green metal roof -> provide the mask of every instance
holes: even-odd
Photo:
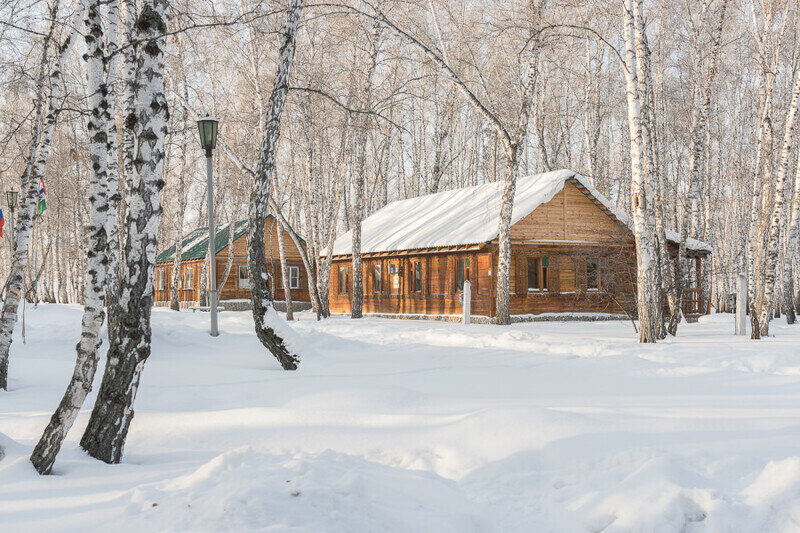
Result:
[[[205,258],[208,248],[208,227],[202,227],[194,230],[183,238],[181,249],[182,249],[181,258],[183,260]],[[215,254],[223,250],[228,245],[228,234],[231,224],[227,224],[219,227],[215,236]],[[233,223],[234,230],[233,240],[238,239],[247,232],[248,222],[246,218]],[[157,255],[157,262],[174,261],[175,247],[174,244]]]

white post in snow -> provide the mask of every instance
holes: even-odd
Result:
[[[471,306],[471,284],[469,280],[464,281],[462,296],[463,322],[465,324],[470,324]]]
[[[737,281],[736,312],[735,319],[735,335],[746,335],[746,315],[748,292],[747,278],[745,273],[739,273]]]

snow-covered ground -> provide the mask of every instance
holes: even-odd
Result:
[[[39,477],[26,459],[71,376],[80,319],[78,307],[42,305],[26,314],[27,345],[18,337],[12,347],[10,392],[0,394],[0,444],[7,454],[0,462],[0,531],[308,531],[365,532],[576,531],[751,532],[800,530],[800,327],[773,323],[773,338],[757,342],[732,336],[732,318],[721,314],[681,328],[679,337],[653,346],[638,345],[629,322],[538,322],[504,327],[401,320],[335,318],[317,323],[305,312],[294,326],[316,353],[305,358],[297,372],[286,372],[257,344],[248,312],[221,314],[221,336],[213,340],[206,333],[208,315],[154,309],[154,351],[144,373],[123,464],[110,466],[88,458],[76,445],[89,413],[85,409],[60,455],[53,476]]]

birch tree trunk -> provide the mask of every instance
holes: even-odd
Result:
[[[633,14],[635,19],[634,34],[638,89],[641,107],[642,156],[644,175],[644,189],[647,202],[647,232],[650,236],[655,264],[650,273],[651,277],[649,281],[652,290],[651,317],[657,340],[666,337],[666,330],[663,324],[663,302],[661,290],[662,282],[662,270],[660,249],[657,231],[656,210],[654,205],[655,193],[655,184],[658,183],[657,152],[655,135],[657,129],[654,109],[655,105],[650,68],[650,53],[645,30],[642,0],[633,0]]]
[[[118,81],[119,59],[120,55],[118,47],[119,35],[119,0],[109,0],[107,7],[108,28],[105,53],[107,57],[105,90],[107,90],[107,104],[109,117],[105,123],[108,147],[107,152],[107,185],[108,211],[105,216],[105,236],[107,244],[106,285],[106,307],[110,310],[115,309],[119,293],[119,243],[118,212],[120,200],[119,181],[119,153],[117,139],[117,126],[115,116]],[[116,321],[112,312],[109,316],[109,324]]]
[[[712,34],[712,48],[709,68],[699,95],[695,91],[694,104],[695,108],[692,123],[690,138],[692,144],[691,151],[688,196],[688,207],[685,211],[676,263],[677,270],[676,281],[677,306],[672,309],[668,330],[674,336],[680,319],[682,294],[687,275],[685,266],[686,242],[690,232],[694,236],[699,238],[699,210],[700,194],[699,187],[702,180],[703,160],[708,119],[711,101],[711,90],[717,69],[717,65],[728,0],[723,0],[720,10],[719,20]],[[700,49],[696,53],[697,71],[700,66]]]
[[[91,456],[109,463],[118,463],[121,459],[128,430],[134,414],[133,405],[144,365],[151,352],[151,314],[154,292],[154,276],[159,219],[161,213],[160,192],[163,187],[164,140],[166,136],[168,113],[164,91],[164,55],[169,7],[168,0],[152,0],[144,3],[135,27],[135,38],[142,43],[137,58],[134,117],[128,116],[126,126],[134,130],[136,152],[133,162],[133,173],[126,176],[129,201],[126,216],[126,234],[120,296],[115,312],[119,318],[110,337],[105,371],[97,399],[80,445]]]
[[[231,217],[229,220],[228,229],[227,254],[225,267],[217,290],[221,294],[228,280],[234,261],[234,241],[235,217]],[[237,284],[238,282],[238,274],[237,276]]]
[[[631,205],[633,214],[635,242],[637,257],[637,302],[640,342],[648,343],[657,341],[657,330],[653,318],[653,301],[651,271],[653,267],[653,254],[648,225],[648,210],[644,177],[642,123],[637,75],[637,60],[634,41],[634,8],[636,0],[625,0],[624,9],[625,59],[626,94],[628,122],[630,134],[631,178]]]
[[[187,151],[188,147],[187,134],[189,127],[189,111],[184,104],[182,113],[183,121],[183,128],[179,158],[180,163],[178,179],[178,206],[176,216],[177,233],[175,243],[175,254],[173,260],[172,281],[170,299],[170,308],[175,311],[180,311],[180,303],[178,287],[180,276],[182,257],[182,249],[184,221],[187,204],[187,190],[185,177],[187,173]],[[178,49],[178,61],[181,66],[183,101],[188,101],[188,82],[183,65],[181,49],[179,44]]]
[[[789,220],[787,240],[786,261],[784,268],[783,290],[784,304],[786,310],[787,324],[794,324],[796,321],[796,310],[795,291],[793,269],[796,259],[798,251],[798,237],[800,233],[800,158],[798,158],[797,167],[795,175],[794,192],[791,204],[787,218]]]
[[[351,318],[355,319],[363,317],[363,275],[361,249],[362,221],[364,217],[364,199],[366,164],[366,152],[367,138],[370,122],[367,114],[361,116],[359,131],[355,147],[356,153],[356,166],[353,177],[354,182],[353,191],[352,258],[352,285]],[[361,104],[363,109],[367,109],[371,104],[372,87],[374,74],[376,69],[379,50],[379,41],[382,27],[377,22],[373,26],[371,44],[371,52],[361,95]]]
[[[35,209],[38,199],[38,188],[50,151],[50,147],[57,119],[61,85],[61,77],[68,54],[77,39],[79,24],[85,13],[86,3],[82,1],[76,14],[67,40],[60,46],[57,66],[53,71],[47,72],[49,50],[54,28],[58,24],[57,17],[59,2],[55,0],[50,11],[51,22],[42,44],[43,50],[38,74],[36,108],[27,165],[22,177],[24,195],[21,200],[19,213],[15,222],[14,244],[10,270],[6,283],[6,294],[0,320],[0,389],[8,390],[8,361],[13,332],[17,319],[17,312],[23,288],[24,272],[27,265],[29,243],[33,226]],[[49,97],[45,112],[45,87],[49,87]]]
[[[526,80],[523,84],[523,92],[513,142],[505,131],[496,131],[503,140],[505,147],[507,163],[502,195],[498,231],[498,258],[496,296],[496,324],[507,325],[511,324],[510,308],[511,226],[516,185],[519,175],[520,157],[520,151],[526,144],[527,140],[530,114],[537,88],[538,74],[538,55],[540,43],[538,33],[532,46],[531,58],[528,64],[528,72]],[[541,3],[537,16],[541,16]]]
[[[272,303],[273,296],[268,285],[264,238],[264,226],[269,205],[270,181],[275,165],[275,155],[280,134],[281,117],[284,108],[289,86],[289,80],[294,56],[297,27],[299,22],[302,0],[291,0],[288,9],[287,18],[283,29],[277,71],[274,79],[272,92],[269,99],[259,157],[255,172],[255,188],[250,200],[248,236],[248,258],[251,293],[256,334],[263,345],[276,357],[285,370],[295,370],[299,361],[299,354],[292,353],[276,330],[274,322],[280,320],[274,310]]]
[[[791,153],[794,131],[800,96],[800,68],[796,73],[791,100],[784,126],[784,134],[783,145],[776,177],[773,204],[766,248],[766,267],[763,282],[763,298],[759,316],[760,333],[762,337],[768,336],[776,282],[776,270],[779,257],[779,239],[781,215],[784,206],[786,178]],[[796,51],[800,53],[800,45]]]
[[[286,258],[285,241],[283,233],[284,231],[284,226],[281,220],[276,217],[277,231],[278,236],[279,256],[282,276],[282,285],[285,297],[286,313],[286,320],[289,321],[293,320],[293,314],[290,281],[287,262]]]
[[[92,171],[89,190],[89,220],[87,266],[81,339],[77,345],[77,356],[73,376],[62,399],[31,456],[31,461],[39,474],[49,474],[65,437],[72,426],[92,386],[99,356],[98,352],[102,342],[101,331],[105,316],[104,309],[106,286],[106,266],[107,258],[106,219],[108,215],[108,189],[107,158],[110,148],[108,122],[113,121],[106,82],[104,39],[100,13],[101,1],[94,0],[89,7],[86,25],[87,64],[89,83],[88,91],[91,116],[88,122],[90,145],[90,158]]]

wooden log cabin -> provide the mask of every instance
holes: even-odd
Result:
[[[492,183],[393,202],[362,221],[362,247],[364,290],[363,309],[365,313],[396,315],[451,315],[463,313],[461,299],[464,280],[471,281],[471,311],[473,315],[495,317],[495,294],[498,257],[498,223],[503,183]],[[512,217],[510,303],[512,315],[535,315],[545,313],[603,313],[635,315],[635,296],[636,260],[631,221],[590,185],[587,179],[573,171],[563,170],[519,178]],[[351,232],[336,238],[333,249],[329,302],[333,313],[350,313],[352,292]],[[686,255],[691,256],[698,286],[686,290],[685,313],[691,316],[708,311],[700,286],[703,260],[712,252],[709,245],[689,238]],[[679,235],[668,232],[671,257],[677,257]]]
[[[247,259],[247,219],[233,223],[233,249],[232,264],[227,280],[222,285],[225,268],[229,257],[228,247],[230,224],[220,226],[215,236],[215,254],[217,283],[220,305],[250,299]],[[180,272],[178,279],[178,296],[181,307],[198,306],[205,284],[201,284],[201,273],[208,248],[208,227],[202,227],[194,230],[183,239]],[[278,242],[278,225],[271,215],[265,220],[265,246],[268,270],[275,301],[285,300]],[[309,302],[307,275],[299,252],[289,234],[284,230],[284,239],[292,300],[296,302]],[[175,244],[158,254],[155,275],[155,306],[168,306],[171,298]]]

